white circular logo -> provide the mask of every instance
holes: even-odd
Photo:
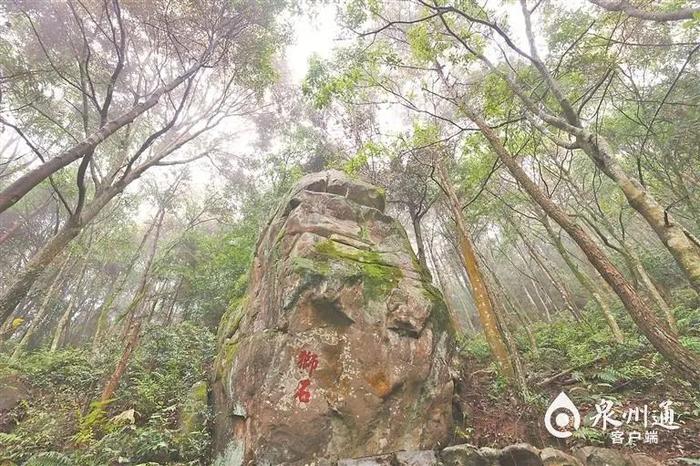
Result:
[[[548,432],[555,437],[560,438],[569,438],[572,434],[571,427],[576,431],[580,426],[581,422],[581,418],[578,410],[569,397],[562,391],[554,400],[546,411],[544,419],[545,426]],[[551,422],[554,415],[554,426]]]

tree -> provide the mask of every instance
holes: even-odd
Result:
[[[228,118],[249,113],[259,91],[270,79],[270,71],[266,66],[270,58],[273,43],[278,37],[271,22],[275,10],[267,11],[260,4],[251,9],[242,4],[234,8],[228,3],[210,2],[200,12],[185,11],[189,16],[179,24],[181,34],[195,34],[189,39],[194,40],[201,36],[203,40],[190,48],[177,42],[172,51],[178,62],[155,70],[160,81],[166,73],[185,66],[186,70],[175,79],[185,86],[175,93],[176,88],[166,83],[168,97],[161,114],[154,114],[153,119],[142,126],[127,125],[118,137],[111,138],[116,144],[102,159],[94,154],[95,142],[104,140],[101,136],[68,149],[69,158],[81,154],[85,155],[76,171],[77,192],[72,207],[65,196],[60,195],[67,216],[51,239],[37,251],[0,297],[0,321],[5,322],[42,272],[85,226],[94,221],[114,197],[152,168],[181,165],[222,152],[218,147],[221,141],[213,140],[203,147],[194,147],[194,142]],[[21,177],[8,188],[12,191],[16,186],[26,193],[55,170],[67,157],[57,156],[22,176],[32,178],[27,183]],[[149,87],[153,64],[134,59],[135,63],[127,87],[137,83],[137,89],[131,89],[137,96]],[[170,50],[169,39],[162,45],[160,30],[156,27],[155,36],[146,41],[149,48],[133,52],[144,60],[161,47]],[[91,103],[100,111],[100,132],[115,127],[106,122],[106,113],[115,93],[108,84],[104,104]],[[84,38],[80,20],[93,21],[87,13],[71,11],[70,16],[77,31],[72,32]],[[95,100],[90,84],[85,85],[78,96],[82,102]],[[42,42],[30,14],[23,12],[38,43]],[[39,159],[43,158],[29,138],[22,137]],[[51,66],[60,81],[66,81],[64,72]],[[115,37],[123,37],[124,31],[113,24]],[[193,65],[189,65],[189,55],[202,48],[201,53],[192,59]],[[82,69],[90,56],[89,50],[84,50]],[[163,22],[175,21],[165,9]],[[49,53],[44,51],[47,62],[54,63]],[[184,152],[182,158],[176,159],[168,156]],[[89,114],[83,113],[81,118],[90,122]],[[135,11],[136,18],[148,12]],[[119,63],[114,73],[122,73]],[[248,68],[252,65],[256,66],[253,72]],[[106,12],[105,21],[111,21]],[[119,8],[118,2],[112,8]]]
[[[493,299],[481,270],[474,246],[462,216],[461,205],[451,185],[442,161],[438,161],[436,170],[440,179],[442,189],[444,189],[447,197],[447,204],[455,222],[459,249],[471,288],[483,331],[492,353],[505,377],[512,381],[516,381],[516,375],[506,343],[499,317],[493,303]]]
[[[479,128],[508,169],[511,174],[547,215],[559,224],[579,246],[591,263],[621,299],[633,320],[655,348],[684,376],[696,382],[700,382],[700,357],[681,345],[677,337],[655,315],[625,278],[583,228],[575,222],[558,206],[551,201],[532,181],[517,161],[505,148],[494,130],[481,118],[471,110],[466,110],[469,117]]]
[[[619,60],[587,58],[586,86],[573,85],[565,79],[561,66],[590,30],[590,26],[559,56],[549,54],[547,63],[539,56],[531,18],[539,3],[532,8],[523,0],[521,6],[529,52],[521,48],[512,40],[506,27],[499,24],[496,14],[475,3],[455,5],[421,2],[400,11],[378,5],[363,16],[348,14],[349,29],[359,32],[354,55],[331,74],[337,79],[323,84],[315,80],[316,98],[323,103],[333,98],[358,105],[383,97],[438,126],[448,126],[458,132],[433,141],[439,143],[476,129],[484,135],[491,149],[508,170],[517,189],[525,191],[535,205],[560,226],[580,248],[591,264],[618,295],[640,330],[677,369],[695,381],[698,377],[698,358],[682,346],[670,329],[661,322],[587,230],[553,200],[561,196],[560,181],[551,186],[537,158],[563,150],[568,155],[585,154],[595,177],[603,173],[663,243],[694,288],[698,289],[700,245],[690,231],[668,211],[643,182],[629,173],[607,140],[608,117],[601,108],[608,97],[611,70]],[[694,50],[682,60],[661,107],[692,56]],[[597,293],[586,273],[576,275],[590,292]],[[482,112],[496,117],[497,123],[488,125],[474,108],[483,108]],[[522,151],[532,152],[523,166],[514,157]],[[488,44],[501,51],[501,58],[493,59]],[[566,61],[567,71],[582,74],[571,61]],[[613,319],[607,318],[618,339],[622,336]],[[506,131],[507,144],[496,133],[502,127]],[[653,116],[644,129],[652,135]],[[603,37],[611,44],[615,33],[613,26],[611,35]],[[533,181],[532,174],[538,174],[541,186]],[[329,69],[314,74],[329,74]],[[624,53],[626,41],[619,47]],[[508,151],[506,144],[517,149]]]

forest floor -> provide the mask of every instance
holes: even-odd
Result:
[[[462,434],[464,440],[475,445],[501,448],[515,443],[526,442],[540,448],[549,446],[567,451],[589,445],[621,449],[627,453],[643,453],[669,465],[687,465],[681,458],[700,459],[700,421],[698,414],[697,400],[687,397],[684,392],[663,382],[639,390],[631,380],[621,380],[608,387],[608,393],[604,396],[596,390],[591,391],[589,383],[564,376],[552,381],[541,388],[539,395],[552,400],[562,391],[582,401],[575,403],[583,418],[583,427],[568,440],[559,440],[549,434],[544,425],[545,405],[520,401],[511,390],[497,390],[499,381],[492,369],[490,361],[468,356],[464,362],[459,390],[460,404],[465,407],[464,413],[465,425],[470,426]],[[595,405],[602,398],[617,400],[615,411],[624,424],[619,429],[631,432],[635,428],[625,428],[625,415],[631,409],[648,405],[650,411],[662,401],[671,399],[676,413],[676,421],[681,427],[676,430],[658,429],[658,444],[644,443],[644,431],[640,429],[642,438],[633,445],[614,445],[608,431],[596,430],[589,427],[596,412]],[[599,371],[605,366],[605,360],[590,369]]]
[[[644,453],[670,466],[688,466],[700,460],[700,392],[678,374],[634,331],[631,322],[619,315],[627,341],[614,345],[600,315],[589,311],[588,322],[580,324],[569,321],[533,324],[532,328],[538,347],[534,352],[523,334],[514,332],[527,372],[530,395],[520,396],[498,376],[483,335],[462,336],[458,339],[460,370],[456,385],[454,444],[468,443],[481,447],[502,447],[524,441],[539,448],[550,446],[569,451],[582,446],[605,446],[631,453]],[[193,389],[206,380],[215,350],[215,336],[205,328],[186,322],[167,328],[155,327],[146,329],[143,343],[137,350],[113,402],[101,407],[90,402],[100,398],[100,380],[104,380],[118,355],[119,337],[112,338],[94,355],[89,348],[71,348],[53,352],[42,347],[13,362],[0,352],[0,380],[21,380],[30,390],[5,421],[0,417],[0,465],[36,464],[28,461],[52,460],[56,464],[92,465],[133,463],[184,464],[210,464],[211,433],[207,426],[211,413],[205,398],[193,405]],[[671,399],[677,431],[658,428],[658,444],[644,443],[644,428],[634,421],[618,428],[626,434],[640,430],[642,437],[634,446],[614,444],[608,431],[592,425],[597,405],[603,399],[614,401],[614,417],[620,421],[630,409],[648,405],[650,424],[660,411],[659,403]],[[569,439],[557,440],[545,430],[544,415],[553,399],[563,390],[581,413],[582,424]],[[700,353],[700,309],[695,302],[676,310],[683,343]],[[196,413],[197,422],[188,422],[188,413]],[[694,458],[694,462],[684,462],[682,458]]]

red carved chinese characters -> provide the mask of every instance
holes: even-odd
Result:
[[[318,367],[319,361],[317,354],[306,350],[301,350],[298,354],[296,360],[297,367],[308,373],[308,378],[299,381],[298,385],[294,394],[294,398],[303,403],[308,403],[311,398],[311,393],[310,388],[311,382],[310,378]]]
[[[297,359],[297,366],[302,369],[308,371],[309,376],[312,376],[314,371],[318,366],[318,358],[316,354],[309,351],[303,350],[298,353]]]
[[[300,401],[300,402],[307,403],[311,400],[311,393],[309,389],[310,383],[311,385],[311,380],[307,378],[299,381],[294,397]]]

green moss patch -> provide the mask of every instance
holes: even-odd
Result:
[[[429,319],[433,324],[434,330],[446,332],[454,338],[456,334],[456,330],[446,305],[439,291],[428,282],[424,282],[422,283],[425,296],[432,304],[432,310]]]
[[[325,240],[316,245],[315,250],[326,262],[333,261],[341,261],[351,264],[352,268],[363,281],[366,299],[371,299],[385,295],[397,286],[403,274],[399,268],[385,263],[377,252],[350,248],[340,248],[336,242],[331,240]]]

